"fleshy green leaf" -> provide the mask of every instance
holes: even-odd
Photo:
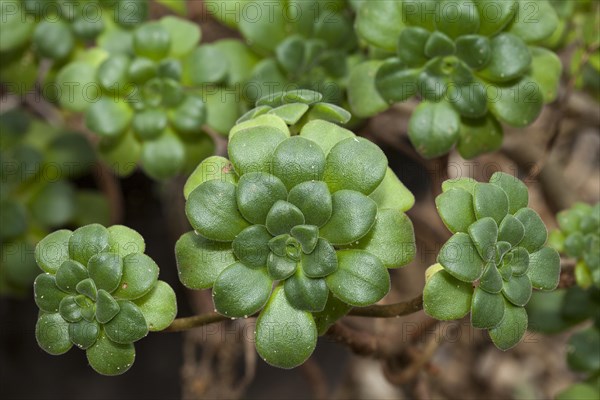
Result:
[[[100,289],[98,291],[96,303],[96,318],[100,323],[104,324],[108,322],[118,314],[120,310],[119,304],[117,302],[106,290]]]
[[[476,219],[473,207],[473,197],[468,191],[457,187],[445,191],[436,197],[435,201],[437,210],[442,220],[446,226],[452,233],[461,232],[467,232],[468,228]]]
[[[333,273],[329,275],[325,278],[328,286],[334,295],[346,303],[355,306],[364,306],[372,304],[378,301],[386,295],[390,287],[390,278],[386,268],[378,258],[366,251],[360,250],[341,250],[337,252],[338,260],[338,269]]]
[[[463,158],[471,159],[483,153],[497,150],[502,146],[503,132],[502,127],[496,119],[489,113],[481,118],[470,118],[462,117],[461,120],[459,139],[457,145],[457,150]]]
[[[298,268],[293,276],[285,280],[284,287],[285,294],[288,302],[296,309],[314,312],[318,312],[323,310],[327,301],[329,290],[324,279],[315,279],[307,277],[303,272],[301,268]]]
[[[498,236],[498,240],[503,241],[510,243],[513,247],[518,245],[524,237],[525,233],[525,229],[522,223],[511,214],[507,214],[500,224],[499,229]]]
[[[493,36],[507,26],[513,19],[518,9],[518,7],[515,0],[500,1],[494,0],[479,0],[475,3],[480,15],[480,21],[479,34],[487,36]],[[523,18],[521,14],[519,18]]]
[[[531,279],[531,283],[536,289],[547,290],[554,290],[558,285],[560,277],[560,257],[557,251],[548,247],[544,247],[529,256],[529,267],[527,270],[527,276]]]
[[[348,84],[347,93],[349,105],[353,115],[360,118],[366,118],[380,113],[388,108],[388,103],[380,95],[376,86],[375,78],[382,61],[378,60],[369,60],[354,66],[351,70],[348,79]]]
[[[514,275],[522,275],[527,272],[530,264],[530,255],[524,248],[518,247],[511,251],[512,257],[509,264]]]
[[[235,262],[235,258],[229,243],[222,243],[206,239],[192,231],[182,235],[175,245],[175,252],[179,278],[182,283],[187,287],[193,289],[204,289],[212,287],[218,275],[228,266]]]
[[[512,276],[509,280],[504,283],[502,291],[505,297],[512,303],[517,306],[524,306],[529,300],[531,296],[532,291],[532,287],[530,279],[527,275],[517,276]]]
[[[532,59],[529,49],[521,38],[510,33],[501,33],[490,40],[491,53],[491,57],[489,62],[484,69],[478,72],[481,76],[494,82],[506,82],[522,76],[530,65]]]
[[[98,289],[103,289],[110,293],[116,290],[121,280],[123,273],[123,261],[117,254],[111,253],[101,253],[90,258],[88,265],[89,276],[94,280]]]
[[[73,232],[69,239],[68,248],[69,258],[79,262],[84,265],[87,265],[91,257],[109,248],[109,234],[106,228],[98,224],[93,224],[79,228]]]
[[[397,53],[400,60],[410,67],[421,67],[428,59],[424,51],[426,43],[430,35],[429,31],[420,27],[410,27],[403,29],[398,37]]]
[[[160,60],[165,57],[166,57],[170,50],[172,40],[168,29],[159,22],[151,22],[141,25],[134,33],[133,44],[136,55],[146,57],[155,60]]]
[[[62,299],[59,305],[59,312],[62,318],[67,321],[73,323],[82,320],[82,308],[77,302],[76,298],[73,296],[67,296]]]
[[[519,209],[527,207],[528,203],[528,190],[526,185],[522,181],[515,177],[502,172],[495,172],[490,179],[490,183],[501,188],[507,195],[509,206],[509,214],[515,214]]]
[[[256,348],[260,356],[268,363],[277,367],[289,369],[300,365],[308,359],[316,347],[317,331],[313,317],[309,312],[296,309],[288,302],[282,285],[279,285],[274,291],[269,301],[259,316],[256,323]]]
[[[271,208],[268,213],[266,219],[266,226],[269,232],[274,236],[289,233],[294,226],[304,224],[305,222],[305,218],[299,208],[292,204],[286,201],[278,200]]]
[[[298,136],[294,136],[280,143],[275,150],[273,154],[273,170],[275,175],[280,178],[288,190],[303,182],[310,181],[320,181],[325,167],[325,157],[320,147],[314,141]]]
[[[86,351],[86,356],[91,367],[97,372],[103,375],[113,376],[122,374],[128,370],[132,365],[135,359],[135,349],[133,343],[125,344],[118,344],[110,340],[103,331],[95,344]]]
[[[540,47],[529,47],[532,54],[532,60],[531,69],[529,74],[538,85],[540,88],[544,103],[549,103],[553,101],[557,98],[559,85],[562,69],[562,64],[559,57],[553,52]]]
[[[317,226],[312,225],[297,225],[291,229],[290,233],[301,245],[303,253],[310,254],[314,250],[317,244],[319,231]]]
[[[68,327],[70,341],[81,349],[87,349],[93,345],[99,337],[100,333],[100,328],[99,324],[95,321],[90,322],[84,320],[74,323],[69,324],[69,329]]]
[[[127,300],[120,300],[118,303],[121,310],[111,320],[104,325],[104,329],[107,336],[110,340],[116,343],[123,344],[132,343],[144,337],[148,334],[148,327],[144,316],[138,306]]]
[[[543,246],[547,239],[547,231],[545,226],[539,215],[531,208],[523,208],[514,215],[523,225],[525,229],[525,236],[518,246],[525,248],[529,253],[533,253],[540,249]]]
[[[69,338],[69,324],[57,313],[48,314],[42,313],[39,317],[36,324],[35,331],[36,340],[38,344],[43,350],[52,355],[58,355],[66,353],[72,347],[72,343]]]
[[[121,280],[117,289],[113,294],[115,298],[132,300],[143,296],[151,290],[157,281],[159,272],[159,267],[150,257],[142,253],[133,253],[123,257],[123,272]]]
[[[55,277],[47,273],[42,274],[38,275],[34,282],[34,298],[37,305],[40,309],[49,313],[55,313],[59,311],[59,305],[62,300],[68,294],[61,291],[56,284]]]
[[[313,251],[309,254],[303,254],[302,257],[301,263],[304,274],[311,278],[317,278],[326,276],[334,272],[337,268],[338,262],[335,249],[324,238],[319,238]]]
[[[478,69],[486,65],[489,61],[491,57],[491,52],[490,41],[486,36],[476,35],[464,35],[456,39],[456,55],[468,65],[472,68]]]
[[[230,161],[223,157],[219,156],[212,156],[203,160],[192,173],[187,180],[184,187],[184,197],[187,199],[192,191],[203,183],[210,180],[217,180],[225,182],[236,183],[237,181],[237,177]]]
[[[499,293],[502,289],[503,285],[503,281],[499,271],[494,262],[489,262],[485,268],[483,274],[480,279],[479,286],[482,289],[490,293]]]
[[[407,100],[416,94],[417,77],[422,70],[415,68],[406,68],[406,65],[398,59],[394,58],[386,60],[376,71],[375,84],[378,94],[385,101],[390,104]]]
[[[330,151],[327,157],[323,178],[332,193],[343,189],[352,190],[368,195],[373,192],[382,181],[387,171],[387,158],[380,148],[366,139],[354,137],[343,140],[336,144]]]
[[[493,115],[501,121],[515,127],[524,127],[532,123],[537,118],[541,111],[543,106],[543,97],[538,84],[531,78],[526,76],[521,79],[517,80],[501,85],[488,86],[488,104]]]
[[[97,134],[104,137],[116,137],[124,133],[128,128],[132,118],[133,112],[129,105],[123,101],[114,101],[104,97],[89,106],[86,112],[85,119],[86,126],[92,131]]]
[[[96,300],[97,293],[97,289],[95,283],[90,277],[79,282],[76,286],[77,293],[83,294],[92,300]]]
[[[236,172],[240,175],[250,172],[268,172],[273,152],[279,144],[289,137],[287,134],[276,128],[267,126],[257,126],[238,131],[230,140],[228,146],[228,151],[229,157],[235,168]]]
[[[423,299],[424,311],[429,315],[439,320],[450,320],[459,319],[463,317],[470,311],[473,292],[471,284],[459,281],[443,270],[439,270],[430,277],[426,282],[423,294]]]
[[[121,258],[133,253],[145,253],[145,242],[143,237],[136,231],[128,227],[121,225],[114,225],[106,229],[109,231],[109,245],[110,252],[118,254]]]
[[[234,263],[223,270],[214,283],[212,295],[215,307],[218,312],[229,317],[246,317],[252,315],[263,307],[269,298],[272,286],[272,281],[269,277],[265,269],[252,269],[240,263]]]
[[[273,238],[264,225],[252,225],[241,232],[234,240],[232,244],[233,251],[237,258],[245,265],[249,267],[260,268],[267,265],[267,260],[270,251],[269,246],[269,241]]]
[[[448,34],[452,38],[456,38],[460,36],[476,33],[479,29],[480,25],[480,19],[478,11],[472,2],[468,0],[443,0],[437,4],[435,23],[436,29]]]
[[[350,190],[339,190],[332,195],[332,214],[330,220],[320,229],[320,235],[334,245],[342,245],[349,244],[358,240],[366,235],[374,225],[377,213],[377,206],[375,202],[368,197],[358,192]]]
[[[414,204],[415,200],[413,195],[400,180],[392,170],[392,169],[388,167],[382,183],[368,196],[371,198],[377,203],[379,209],[391,208],[392,209],[398,209],[403,212],[408,211]]]
[[[415,110],[410,119],[408,130],[409,137],[412,143],[419,153],[428,158],[433,158],[447,153],[457,141],[459,136],[460,121],[460,117],[456,111],[448,104],[444,102],[436,103],[422,102]]]
[[[275,203],[280,200],[286,200],[288,194],[284,183],[276,176],[262,172],[252,172],[242,175],[239,181],[236,193],[237,199],[237,204],[240,212],[246,220],[256,224],[265,224],[267,215]]]
[[[396,268],[407,264],[414,258],[416,251],[414,232],[412,223],[408,217],[398,209],[380,209],[377,215],[375,224],[368,234],[359,240],[358,245],[350,247],[364,250],[378,257],[386,268]]]
[[[88,272],[84,265],[72,260],[67,260],[57,269],[55,278],[57,286],[64,292],[75,293],[77,284],[88,277]]]
[[[200,234],[209,239],[220,241],[229,242],[233,241],[238,234],[249,225],[238,210],[236,198],[236,186],[229,182],[224,182],[215,180],[211,180],[203,183],[191,192],[186,203],[186,214],[192,226]]]
[[[96,70],[92,64],[81,61],[76,61],[68,64],[60,70],[56,77],[56,83],[63,94],[58,97],[59,103],[62,107],[70,111],[81,112],[85,111],[92,103],[89,99],[96,99],[100,94],[100,89],[96,84]],[[76,89],[72,90],[75,85]],[[69,93],[69,95],[64,94]]]
[[[497,327],[490,329],[489,334],[494,344],[501,350],[505,351],[513,347],[519,343],[524,335],[528,324],[528,319],[526,310],[522,307],[518,307],[511,304],[507,301],[505,301],[505,312],[503,320]]]
[[[287,200],[301,210],[305,218],[305,223],[321,227],[329,220],[332,214],[332,200],[326,183],[319,181],[313,182],[304,182],[296,186],[290,190]]]
[[[159,331],[168,327],[173,321],[177,313],[177,305],[175,292],[165,281],[157,281],[152,290],[142,297],[134,301],[142,313],[150,331]]]
[[[443,265],[446,271],[461,281],[472,282],[480,278],[483,272],[485,261],[481,258],[475,245],[467,233],[455,233],[444,245],[438,255],[438,262]]]
[[[468,228],[468,232],[480,255],[485,261],[490,261],[495,257],[498,232],[498,227],[493,219],[489,217],[484,217],[471,224]]]
[[[268,126],[278,129],[287,136],[291,135],[290,134],[289,129],[286,123],[282,119],[275,115],[269,114],[264,114],[262,115],[258,115],[251,119],[242,121],[241,123],[238,119],[238,123],[230,130],[229,135],[230,140],[239,132],[249,128],[261,127]],[[271,108],[267,106],[262,106],[267,108],[267,110]],[[253,110],[257,110],[261,107],[257,107],[257,108]]]
[[[142,146],[141,160],[141,164],[145,172],[151,177],[158,180],[168,179],[176,175],[182,171],[185,160],[185,145],[176,134],[167,129],[158,139],[150,141],[145,141]]]
[[[267,266],[267,270],[270,278],[275,281],[278,280],[284,280],[293,275],[296,270],[298,265],[298,261],[289,257],[285,256],[280,256],[273,253],[268,255]]]
[[[508,212],[509,206],[507,195],[502,189],[494,185],[487,183],[479,183],[475,185],[473,197],[473,203],[475,214],[478,219],[490,217],[499,225]]]
[[[472,299],[471,314],[471,323],[474,328],[489,329],[495,327],[501,322],[504,316],[505,304],[501,294],[491,294],[479,288],[475,288]]]
[[[200,27],[196,24],[186,20],[172,16],[164,16],[159,22],[169,33],[171,40],[170,55],[176,57],[184,55],[193,49],[200,40],[201,34]],[[174,3],[173,0],[167,3]]]
[[[308,104],[296,103],[290,104],[285,104],[275,108],[271,109],[267,114],[273,114],[277,116],[283,120],[288,125],[293,125],[297,123],[304,115],[309,109]]]
[[[398,36],[404,27],[404,22],[400,7],[396,2],[381,1],[368,4],[364,3],[360,7],[357,14],[356,25],[356,30],[359,36],[372,45],[379,47],[388,51],[394,51],[396,48]]]
[[[508,30],[511,33],[519,36],[528,43],[538,42],[551,36],[558,27],[559,19],[554,7],[547,0],[534,0],[533,3],[525,0],[518,0],[519,11],[518,16],[510,26]],[[529,18],[526,16],[528,11],[535,11]]]

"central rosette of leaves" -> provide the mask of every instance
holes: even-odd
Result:
[[[231,132],[228,150],[230,161],[221,157],[212,157],[202,162],[186,184],[186,214],[195,231],[182,236],[176,247],[180,279],[186,286],[198,289],[212,287],[215,311],[233,318],[250,316],[261,310],[256,327],[256,344],[259,354],[269,363],[286,368],[294,367],[305,361],[315,349],[317,334],[354,306],[365,306],[379,301],[389,291],[390,279],[386,268],[405,265],[414,256],[414,238],[411,223],[403,212],[412,205],[413,198],[388,167],[385,155],[376,145],[330,122],[315,119],[303,126],[297,136],[290,136],[289,128],[282,118],[274,114],[264,114],[238,124]]]

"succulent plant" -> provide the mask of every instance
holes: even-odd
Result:
[[[470,312],[472,327],[488,330],[493,342],[499,349],[506,350],[517,344],[523,336],[527,327],[528,317],[524,307],[531,297],[532,288],[550,291],[557,287],[560,273],[560,259],[556,250],[544,246],[547,239],[547,230],[539,215],[528,206],[528,190],[523,182],[505,173],[497,172],[490,179],[490,183],[479,183],[466,177],[443,182],[443,193],[436,198],[436,207],[445,225],[454,235],[444,244],[438,256],[438,263],[428,269],[424,294],[424,309],[427,314],[439,320],[450,320],[462,318]]]
[[[246,98],[252,103],[269,93],[297,89],[311,89],[321,92],[329,103],[344,104],[346,80],[349,68],[356,56],[357,38],[352,25],[352,12],[345,1],[333,1],[325,3],[315,0],[293,1],[283,0],[250,2],[238,1],[235,7],[227,6],[226,2],[213,2],[209,10],[213,16],[239,31],[253,49],[265,57],[254,66],[247,84]],[[248,18],[249,13],[256,14],[256,18]]]
[[[185,171],[191,171],[196,164],[214,151],[213,140],[201,129],[207,118],[204,100],[199,94],[186,92],[182,83],[183,59],[194,50],[200,38],[199,26],[175,17],[167,16],[158,21],[143,23],[132,32],[132,48],[109,52],[97,49],[64,67],[57,76],[57,83],[65,87],[74,82],[80,83],[82,88],[89,86],[99,91],[94,101],[90,101],[89,94],[82,90],[75,91],[79,96],[64,96],[60,98],[62,106],[72,111],[85,111],[86,127],[101,137],[100,152],[119,174],[126,175],[132,172],[139,161],[147,174],[156,179],[165,179]]]
[[[587,288],[593,285],[600,288],[600,202],[593,206],[583,203],[577,203],[572,208],[562,211],[557,214],[557,220],[560,228],[551,232],[550,237],[550,243],[557,251],[577,260],[575,268],[575,275],[576,281],[582,288]]]
[[[545,0],[536,1],[534,15],[527,18],[528,1],[520,0],[507,1],[489,0],[446,0],[442,1],[420,0],[398,0],[394,1],[366,2],[359,9],[356,24],[358,35],[374,48],[375,59],[387,57],[384,61],[374,60],[357,66],[350,76],[349,93],[352,110],[360,116],[369,116],[386,109],[389,105],[416,96],[422,101],[410,118],[408,130],[409,138],[419,153],[428,158],[435,157],[448,153],[456,143],[459,154],[466,158],[473,158],[481,153],[498,149],[502,142],[502,129],[500,122],[517,127],[527,126],[537,118],[544,104],[555,100],[562,66],[555,53],[535,45],[551,35],[557,27],[558,19],[554,8]]]
[[[57,230],[39,242],[35,250],[35,257],[38,265],[44,272],[37,277],[34,283],[34,297],[40,311],[36,327],[36,338],[40,348],[53,355],[58,355],[66,352],[74,345],[86,351],[88,362],[96,372],[106,375],[118,375],[127,371],[133,364],[135,357],[134,343],[147,335],[149,331],[164,330],[173,320],[177,312],[175,293],[167,283],[158,280],[159,268],[151,258],[144,254],[145,246],[144,239],[135,231],[119,224],[106,228],[98,224],[92,224],[74,230]]]
[[[185,286],[195,289],[211,288],[216,311],[231,318],[247,317],[259,313],[256,325],[256,349],[269,364],[284,368],[292,368],[303,363],[315,348],[318,335],[353,306],[369,306],[384,297],[389,290],[390,280],[387,269],[402,266],[411,260],[415,253],[413,227],[404,212],[412,206],[414,199],[388,166],[384,153],[374,144],[333,123],[319,119],[310,120],[293,136],[287,124],[298,119],[284,120],[276,110],[288,105],[307,110],[302,100],[309,92],[304,91],[276,95],[260,102],[276,105],[287,100],[294,102],[278,106],[265,114],[241,122],[230,131],[228,150],[229,160],[222,157],[210,157],[201,163],[185,184],[186,214],[194,230],[182,236],[175,246],[180,280]]]
[[[109,218],[108,202],[99,191],[78,189],[69,179],[78,178],[88,173],[96,160],[92,147],[82,134],[55,129],[23,112],[10,111],[0,115],[0,181],[0,245],[2,252],[0,263],[0,294],[20,296],[27,294],[38,271],[33,255],[35,244],[51,230],[73,224],[92,222],[107,223]]]

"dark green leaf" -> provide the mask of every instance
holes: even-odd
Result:
[[[75,323],[69,324],[69,337],[72,343],[78,347],[82,349],[87,349],[93,345],[99,337],[100,331],[100,327],[98,323],[94,321],[90,322],[83,320]]]
[[[69,338],[69,324],[57,313],[48,314],[42,313],[39,317],[36,324],[35,331],[36,340],[38,344],[43,350],[52,355],[58,355],[66,353],[72,346],[72,343]]]
[[[447,153],[457,141],[459,136],[460,122],[460,117],[456,111],[448,104],[444,102],[436,103],[422,102],[415,110],[410,119],[408,130],[410,140],[420,154],[427,158],[433,158]]]
[[[460,281],[453,277],[442,269],[432,275],[426,282],[423,294],[423,299],[424,311],[429,315],[439,320],[450,320],[459,319],[463,317],[470,311],[473,292],[471,284]],[[440,265],[435,265],[429,268],[435,268]]]
[[[317,278],[326,276],[334,272],[337,268],[338,262],[335,249],[323,238],[319,238],[313,251],[309,254],[302,255],[301,263],[304,274],[311,278]]]
[[[50,313],[55,313],[59,311],[59,305],[67,293],[62,292],[57,286],[54,276],[47,273],[39,274],[34,283],[34,298],[37,305],[41,310]]]
[[[521,38],[510,33],[501,33],[490,40],[491,57],[489,63],[478,73],[483,77],[494,82],[507,82],[522,76],[530,66],[532,59],[529,49]]]
[[[313,141],[299,136],[295,136],[283,141],[278,145],[273,154],[273,171],[276,176],[280,178],[288,190],[303,182],[310,181],[320,181],[325,167],[325,157],[320,147]]]
[[[185,234],[177,241],[175,248],[176,261],[180,280],[186,287],[194,289],[204,289],[212,287],[218,275],[228,266],[235,262],[235,258],[229,243],[216,242],[206,239],[192,231]]]
[[[237,173],[242,175],[248,172],[268,172],[273,153],[276,147],[283,141],[288,138],[287,134],[276,128],[267,126],[259,126],[238,131],[230,140],[228,146],[229,157],[233,164]]]
[[[547,290],[554,290],[558,285],[560,277],[560,257],[557,251],[549,247],[544,247],[529,256],[529,267],[527,271],[527,276],[531,279],[531,283],[536,289]]]
[[[112,253],[105,252],[96,255],[90,258],[88,265],[89,276],[94,280],[98,289],[103,289],[110,293],[117,289],[123,275],[123,261],[119,255]]]
[[[134,33],[133,44],[136,55],[146,57],[155,60],[159,60],[165,57],[169,53],[171,46],[171,36],[168,29],[159,22],[152,22],[141,25]]]
[[[289,303],[296,309],[314,312],[318,312],[323,310],[327,301],[329,290],[324,279],[313,279],[308,277],[303,273],[301,268],[298,268],[293,276],[286,280],[284,286],[285,295]]]
[[[116,137],[124,133],[128,128],[132,118],[133,112],[129,105],[124,101],[118,101],[112,100],[107,97],[103,97],[92,105],[86,110],[85,121],[86,125],[90,130],[99,135],[105,137]]]
[[[490,261],[496,256],[496,246],[498,235],[498,227],[493,219],[489,217],[484,217],[471,224],[468,228],[468,232],[480,255],[485,261]]]
[[[402,30],[398,39],[397,51],[399,59],[409,67],[420,67],[427,61],[427,57],[425,54],[425,47],[431,33],[427,30],[419,27],[409,27]]]
[[[374,303],[378,301],[388,293],[390,286],[390,278],[386,268],[378,258],[366,251],[360,250],[341,250],[337,252],[338,260],[338,269],[333,273],[329,275],[325,278],[328,286],[334,295],[346,303],[355,306],[366,306]]]
[[[377,213],[377,206],[375,202],[368,197],[358,192],[351,190],[339,190],[332,195],[332,215],[328,222],[321,228],[320,235],[334,245],[342,245],[349,244],[358,240],[366,235],[374,225]]]
[[[249,267],[260,268],[267,265],[267,260],[270,251],[269,246],[269,242],[272,238],[264,225],[253,225],[243,230],[234,240],[232,244],[233,251],[237,258],[245,265]]]
[[[300,365],[308,359],[314,350],[317,339],[317,330],[312,316],[309,312],[296,309],[288,302],[282,285],[279,285],[274,291],[269,301],[259,316],[256,323],[256,348],[260,356],[269,364],[282,368],[293,368]]]
[[[489,262],[485,268],[483,274],[480,279],[479,286],[482,289],[490,293],[498,293],[502,290],[503,284],[502,276],[501,276],[495,263]]]
[[[473,203],[475,214],[478,219],[490,217],[498,224],[500,224],[508,212],[509,206],[507,195],[502,189],[494,185],[487,183],[477,183],[475,187],[473,195]]]
[[[420,69],[412,69],[406,68],[405,64],[398,59],[393,58],[385,61],[377,70],[375,78],[375,82],[378,94],[386,101],[391,104],[392,103],[405,101],[416,94],[417,79]]]
[[[284,280],[293,275],[296,270],[298,265],[298,261],[289,257],[285,256],[280,256],[273,253],[270,253],[268,257],[267,264],[267,268],[269,276],[272,280]]]
[[[455,43],[447,36],[443,33],[438,31],[434,31],[429,37],[425,45],[424,52],[427,57],[431,58],[439,56],[441,57],[451,55],[455,53],[456,49]]]
[[[291,189],[288,196],[288,201],[300,209],[304,215],[306,224],[318,226],[323,226],[330,218],[332,214],[332,200],[326,183],[319,181],[304,182]]]
[[[318,227],[314,225],[298,225],[291,229],[290,233],[294,238],[298,240],[302,247],[302,251],[306,254],[310,254],[315,248],[317,244],[319,232]]]
[[[69,322],[74,323],[82,319],[82,308],[77,302],[76,298],[73,296],[67,296],[62,299],[59,305],[59,313],[63,319]]]
[[[446,226],[452,233],[461,232],[467,232],[469,226],[477,220],[473,208],[473,196],[467,191],[458,187],[445,191],[436,197],[435,202],[437,210],[442,220]]]
[[[525,236],[519,245],[524,248],[530,253],[534,253],[543,246],[547,239],[547,231],[545,226],[539,215],[531,208],[522,208],[514,215],[523,225],[525,229]]]
[[[113,294],[115,298],[132,300],[146,295],[150,291],[157,282],[159,271],[158,265],[147,255],[140,253],[133,253],[123,257],[123,275],[118,287]]]
[[[223,182],[215,180],[211,180],[203,183],[191,192],[186,203],[186,214],[191,224],[198,233],[209,239],[228,242],[233,241],[238,234],[249,225],[239,212],[236,199],[236,186],[229,182]]]
[[[266,219],[266,227],[273,236],[289,233],[294,226],[304,224],[305,222],[305,218],[299,208],[286,201],[278,200],[271,208],[268,213]]]
[[[504,316],[505,306],[504,300],[502,294],[492,294],[479,288],[475,288],[472,299],[471,314],[471,323],[473,327],[483,329],[490,329],[496,327],[502,320]]]
[[[168,327],[173,321],[177,313],[177,305],[175,293],[171,287],[165,282],[158,280],[151,291],[144,296],[134,301],[142,313],[150,331],[159,331]]]
[[[509,206],[509,213],[514,214],[522,208],[528,207],[528,190],[526,185],[519,179],[511,175],[501,172],[495,172],[490,179],[490,183],[499,187],[505,192],[508,198]]]
[[[503,320],[497,327],[493,328],[489,331],[490,336],[494,344],[501,350],[505,351],[513,347],[519,343],[523,337],[527,328],[528,322],[527,311],[522,307],[518,307],[511,304],[507,301],[505,301],[505,314]]]
[[[478,35],[464,35],[456,39],[456,55],[468,65],[472,68],[477,69],[484,67],[489,61],[491,57],[491,50],[490,41],[487,37]]]
[[[120,310],[119,304],[117,302],[106,290],[100,289],[98,291],[96,303],[96,318],[100,323],[104,324],[108,322],[118,314]]]
[[[468,0],[441,0],[434,9],[436,10],[435,23],[436,29],[448,34],[451,38],[456,38],[460,36],[476,33],[479,29],[480,25],[480,19],[478,11],[472,2]]]
[[[472,282],[480,278],[482,275],[485,264],[485,261],[481,258],[475,245],[467,233],[455,233],[444,245],[438,255],[438,261],[445,269],[449,273],[459,280],[466,282]]]
[[[77,292],[86,296],[90,299],[92,300],[96,300],[97,293],[97,289],[95,284],[93,280],[89,278],[88,278],[79,282],[76,286],[76,288]]]
[[[86,350],[86,356],[91,367],[97,372],[103,375],[113,376],[122,374],[128,370],[132,365],[135,359],[135,349],[132,343],[126,344],[118,344],[109,339],[102,331],[100,336],[94,345]]]
[[[234,263],[223,270],[214,283],[212,295],[215,307],[218,312],[229,317],[247,317],[252,315],[261,309],[267,301],[271,292],[272,282],[267,273],[266,269],[252,269],[240,263]]]
[[[139,307],[130,301],[126,300],[120,300],[118,302],[120,310],[111,320],[104,325],[105,332],[108,338],[115,343],[124,344],[132,343],[144,337],[148,334],[148,328],[147,323]]]
[[[513,275],[509,280],[504,282],[502,291],[505,297],[512,303],[517,306],[524,306],[529,300],[531,296],[532,290],[532,285],[528,275],[516,276]]]
[[[77,284],[88,277],[88,272],[85,266],[74,260],[65,260],[55,273],[56,284],[63,292],[76,293],[76,288]]]
[[[525,229],[522,223],[511,214],[507,214],[500,224],[499,229],[498,236],[498,240],[503,241],[510,243],[513,247],[517,246],[523,238],[525,234]]]

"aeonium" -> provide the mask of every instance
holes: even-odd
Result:
[[[414,198],[389,168],[384,153],[374,144],[333,123],[319,119],[310,120],[293,136],[284,120],[275,113],[266,113],[239,123],[230,133],[228,149],[229,160],[222,157],[211,157],[202,162],[185,185],[186,213],[194,231],[182,236],[175,247],[180,279],[186,286],[195,289],[211,288],[216,311],[231,318],[246,317],[259,313],[256,325],[256,345],[258,353],[270,364],[284,368],[292,368],[303,363],[315,348],[318,335],[353,306],[366,306],[379,301],[389,291],[390,281],[387,269],[406,265],[414,255],[414,235],[411,222],[404,213],[414,203]]]

